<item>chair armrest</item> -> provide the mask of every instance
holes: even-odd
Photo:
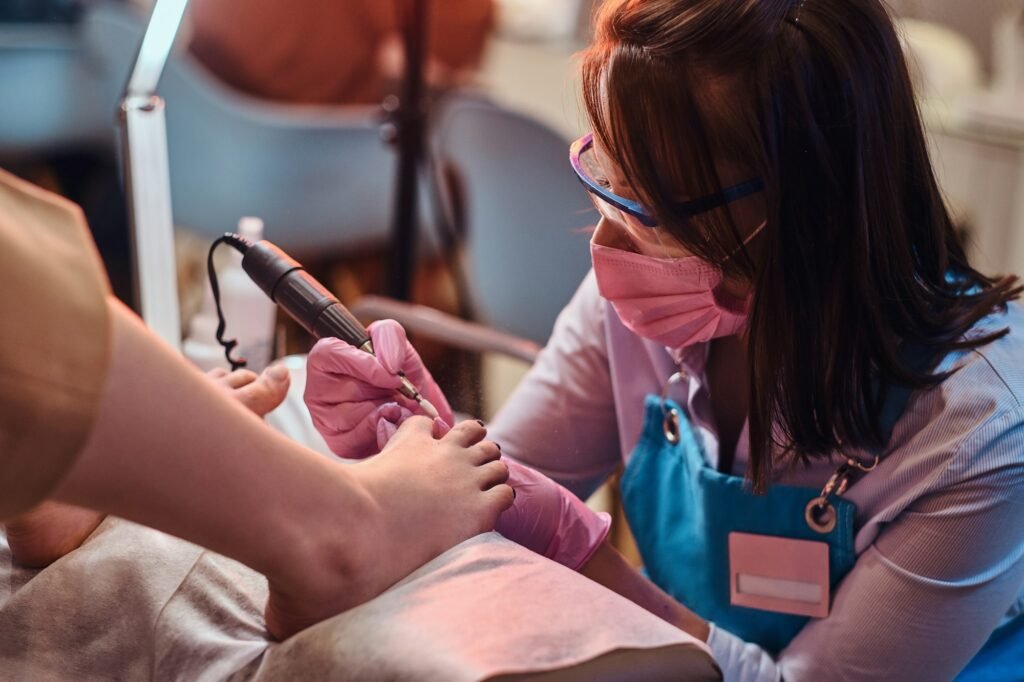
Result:
[[[492,329],[478,323],[467,321],[426,306],[407,303],[380,296],[365,296],[349,308],[356,317],[366,320],[394,319],[412,334],[422,335],[455,348],[477,352],[495,352],[533,364],[541,348],[532,341]]]

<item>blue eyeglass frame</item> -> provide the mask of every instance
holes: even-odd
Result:
[[[571,144],[570,149],[570,163],[579,180],[588,191],[618,209],[634,217],[645,227],[654,228],[658,226],[658,222],[649,210],[640,203],[618,195],[601,185],[584,171],[580,159],[583,153],[593,145],[593,133],[588,133]],[[687,218],[698,215],[748,196],[764,189],[764,182],[759,178],[753,178],[708,196],[675,204],[673,208]]]

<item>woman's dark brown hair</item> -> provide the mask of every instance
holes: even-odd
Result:
[[[884,398],[893,385],[927,388],[946,376],[911,366],[900,353],[906,343],[927,350],[932,357],[983,345],[1007,333],[1005,329],[964,336],[978,322],[1021,294],[1016,278],[991,279],[969,266],[934,176],[900,43],[885,8],[874,0],[607,0],[598,15],[595,42],[583,55],[584,97],[596,136],[629,177],[634,191],[678,242],[704,259],[722,263],[726,275],[753,283],[749,338],[751,475],[756,490],[763,490],[772,476],[774,448],[803,459],[884,446],[879,420]],[[705,196],[753,176],[764,179],[767,226],[751,245],[730,259],[743,239],[729,210],[719,210],[693,221],[672,213],[679,196]]]

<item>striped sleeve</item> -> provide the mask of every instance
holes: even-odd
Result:
[[[956,445],[946,469],[939,473],[931,492],[921,496],[887,525],[840,584],[828,619],[812,620],[774,662],[763,650],[721,631],[713,632],[710,643],[727,680],[762,682],[837,679],[951,679],[973,658],[1019,597],[1024,580],[1024,408],[1017,406],[989,419]]]

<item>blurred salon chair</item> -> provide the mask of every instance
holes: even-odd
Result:
[[[169,60],[158,90],[166,103],[170,175],[175,223],[212,237],[234,229],[240,215],[257,215],[266,222],[268,237],[288,251],[298,255],[335,251],[366,242],[384,242],[389,232],[395,154],[380,139],[376,107],[280,105],[248,97],[226,87],[181,48]],[[102,4],[83,16],[83,38],[90,59],[99,63],[105,75],[106,98],[115,103],[144,29],[143,18],[126,7]]]
[[[547,340],[558,312],[566,304],[590,266],[588,227],[595,224],[597,215],[568,163],[568,141],[539,122],[485,100],[454,96],[439,110],[434,143],[438,160],[450,170],[451,192],[456,194],[457,224],[462,234],[465,264],[472,287],[474,305],[479,321],[542,344]]]
[[[169,61],[158,89],[166,104],[169,163],[175,223],[209,238],[234,229],[241,215],[258,215],[266,221],[268,237],[295,255],[305,256],[387,241],[391,219],[395,155],[380,139],[377,106],[316,107],[273,104],[245,96],[222,85],[182,49],[177,49]],[[0,24],[0,155],[7,159],[75,145],[98,144],[114,149],[116,107],[144,30],[146,17],[129,4],[98,2],[90,4],[75,24]]]
[[[67,23],[42,23],[0,22],[0,113],[0,157],[9,160],[32,157],[63,148],[113,144],[113,101],[105,101],[98,86],[101,78],[95,64],[84,58],[80,31],[76,25]]]

